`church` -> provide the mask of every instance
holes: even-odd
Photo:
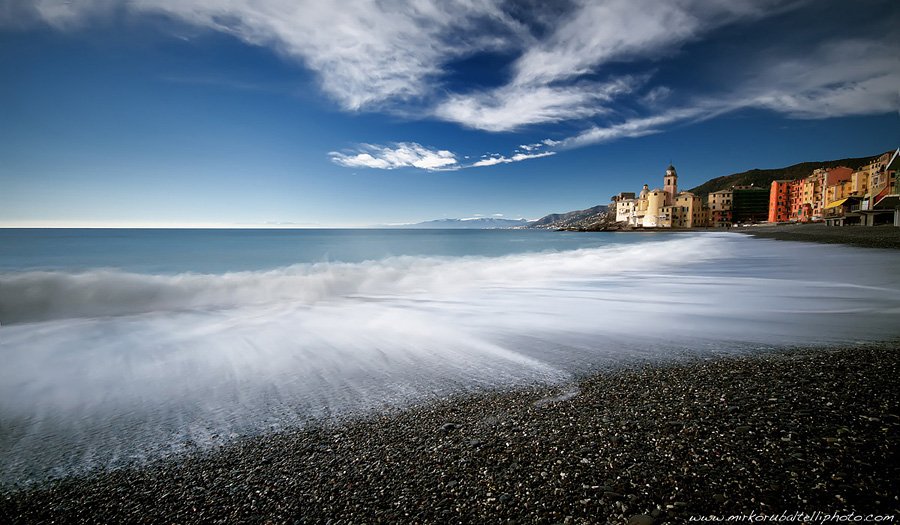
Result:
[[[673,165],[668,165],[663,180],[663,187],[650,190],[647,183],[636,197],[634,193],[624,192],[612,197],[611,208],[615,209],[617,222],[629,227],[650,228],[688,228],[706,226],[708,222],[708,210],[703,207],[701,198],[690,192],[677,192],[677,171]]]

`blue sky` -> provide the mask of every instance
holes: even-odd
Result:
[[[587,2],[496,2],[488,0],[348,1],[242,0],[0,1],[0,226],[358,226],[412,222],[445,217],[501,216],[529,218],[606,203],[612,194],[660,184],[665,166],[675,163],[684,190],[714,177],[757,167],[779,167],[803,161],[872,155],[900,145],[900,11],[894,1],[618,0]]]

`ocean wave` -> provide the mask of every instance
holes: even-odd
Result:
[[[626,272],[645,271],[705,260],[724,255],[710,237],[558,252],[522,254],[499,257],[397,257],[359,263],[329,263],[301,264],[275,270],[209,274],[150,275],[103,269],[72,273],[53,271],[40,271],[0,274],[0,324],[10,324],[72,318],[128,315],[154,312],[228,308],[283,302],[310,304],[355,294],[398,295],[425,291],[438,293],[485,285],[500,286],[532,285],[560,278],[575,279]]]
[[[104,269],[77,273],[31,272],[0,275],[0,427],[0,484],[121,464],[185,449],[185,442],[212,447],[236,436],[264,432],[317,419],[377,410],[466,391],[568,382],[583,372],[620,363],[797,344],[900,337],[895,317],[900,305],[896,252],[869,251],[863,258],[856,249],[758,240],[736,235],[701,235],[563,252],[532,253],[497,257],[398,257],[366,262],[299,265],[268,271],[221,274],[144,275]]]

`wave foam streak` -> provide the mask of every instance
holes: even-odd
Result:
[[[630,359],[663,357],[676,350],[746,346],[895,337],[900,331],[891,321],[900,309],[895,271],[898,254],[874,250],[861,262],[857,250],[827,247],[828,262],[811,267],[803,261],[826,254],[824,247],[762,241],[735,236],[703,235],[688,238],[565,252],[458,258],[401,257],[368,262],[300,265],[273,271],[206,275],[149,276],[106,270],[78,273],[40,272],[0,275],[0,354],[5,366],[0,369],[0,459],[7,483],[99,465],[114,465],[182,449],[186,441],[211,446],[234,436],[303,423],[313,419],[400,405],[454,392],[569,380],[577,372]],[[854,283],[842,283],[848,264],[855,264]]]

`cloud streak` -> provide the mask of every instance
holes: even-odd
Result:
[[[472,164],[470,167],[482,167],[491,166],[499,164],[504,164],[545,157],[551,156],[557,153],[554,151],[543,151],[545,152],[533,153],[517,153],[509,157],[498,154],[494,154],[480,160]]]
[[[540,126],[542,135],[553,125],[564,129],[557,136],[570,135],[537,154],[526,148],[510,156],[495,154],[466,166],[481,167],[551,155],[554,151],[662,132],[672,126],[710,118],[735,110],[753,108],[804,119],[888,113],[900,109],[900,55],[896,49],[898,16],[884,16],[881,24],[854,38],[841,29],[821,41],[802,44],[791,56],[791,47],[772,44],[772,50],[749,48],[719,58],[720,64],[704,64],[715,83],[676,87],[656,77],[657,65],[722,29],[749,25],[794,10],[818,10],[822,5],[807,0],[607,0],[603,2],[581,0],[515,11],[503,0],[228,0],[137,0],[125,3],[108,0],[36,0],[0,6],[0,25],[20,25],[37,19],[61,30],[87,26],[97,18],[139,14],[161,15],[184,24],[230,35],[250,45],[266,47],[313,72],[323,91],[346,111],[376,110],[455,123],[465,128],[493,133],[522,132]],[[466,167],[450,151],[429,149],[413,141],[383,146],[364,145],[354,152],[331,152],[332,161],[342,166],[387,169],[410,167],[432,170]],[[497,81],[486,87],[476,79],[464,89],[452,89],[445,81],[459,59],[501,52],[512,57]],[[627,75],[616,68],[624,64],[630,65]]]
[[[434,114],[441,119],[458,123],[470,128],[495,132],[512,131],[527,125],[533,125],[587,118],[607,113],[611,110],[604,105],[616,97],[630,92],[643,81],[629,76],[601,83],[597,82],[580,83],[572,86],[529,86],[509,85],[490,91],[464,95],[451,95],[434,109]]]
[[[434,79],[443,73],[442,66],[452,59],[475,52],[507,48],[523,31],[520,25],[493,2],[476,0],[396,0],[376,1],[335,0],[324,2],[313,0],[140,0],[123,4],[106,0],[35,0],[30,12],[23,7],[11,16],[40,19],[57,28],[70,28],[86,24],[93,18],[120,9],[140,13],[160,14],[184,23],[231,35],[249,44],[271,48],[290,60],[303,64],[318,75],[323,90],[348,110],[375,107],[388,101],[402,101],[424,96],[430,92]]]
[[[556,151],[536,151],[545,145],[540,143],[519,146],[527,150],[518,150],[508,157],[499,153],[483,155],[480,160],[466,164],[459,163],[457,154],[447,150],[432,149],[415,142],[404,142],[386,146],[369,144],[361,144],[356,149],[341,152],[333,151],[328,154],[336,165],[351,168],[368,168],[386,170],[405,168],[415,168],[428,171],[451,171],[459,169],[484,167],[517,162],[556,155]]]
[[[440,150],[430,149],[414,142],[406,142],[385,146],[367,144],[361,145],[359,150],[355,152],[340,152],[334,151],[329,153],[333,162],[341,166],[352,168],[370,168],[388,170],[411,167],[429,171],[437,171],[458,169],[459,165],[455,154],[447,150]]]

